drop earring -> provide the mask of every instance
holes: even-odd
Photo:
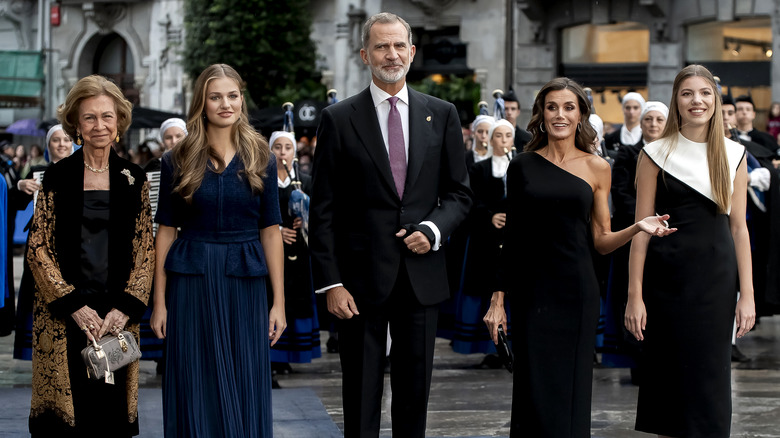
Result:
[[[119,143],[120,139],[120,137],[118,133],[115,139],[115,142],[118,143]]]
[[[80,133],[77,133],[76,142],[77,145],[81,146],[83,142],[83,139]]]

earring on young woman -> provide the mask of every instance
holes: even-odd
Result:
[[[543,133],[547,132],[544,129],[544,123],[542,123],[544,122],[540,123],[539,128],[540,126],[540,131]]]

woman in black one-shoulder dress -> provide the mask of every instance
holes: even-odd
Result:
[[[611,173],[609,164],[591,150],[596,133],[588,122],[590,113],[587,96],[579,85],[566,78],[557,78],[545,85],[536,97],[529,129],[533,135],[524,152],[513,160],[507,172],[508,207],[505,239],[501,257],[500,290],[494,293],[485,320],[496,343],[498,324],[507,325],[503,291],[511,294],[514,335],[513,344],[515,359],[511,437],[529,436],[543,438],[590,437],[592,362],[599,309],[599,291],[591,255],[592,248],[603,254],[611,252],[642,231],[660,236],[672,233],[662,222],[669,217],[652,215],[621,231],[611,232],[608,203]]]
[[[629,264],[629,285],[625,324],[636,338],[643,341],[643,380],[639,392],[636,429],[661,436],[688,438],[726,438],[730,436],[731,410],[731,337],[735,314],[739,338],[752,329],[755,319],[749,239],[746,222],[747,175],[744,146],[724,138],[720,98],[713,76],[702,66],[692,65],[683,69],[675,80],[667,125],[660,139],[645,146],[640,156],[637,172],[637,216],[659,210],[670,213],[679,232],[667,239],[660,240],[637,236],[632,243]]]

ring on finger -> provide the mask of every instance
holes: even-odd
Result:
[[[94,330],[95,328],[96,327],[92,324],[90,324],[89,327],[90,330]]]
[[[86,332],[89,331],[89,330],[87,326],[88,325],[83,325],[81,328],[81,330]]]

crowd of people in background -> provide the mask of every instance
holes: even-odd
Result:
[[[164,375],[165,436],[271,436],[271,375],[292,372],[292,365],[321,358],[320,329],[329,331],[328,352],[342,355],[345,436],[371,435],[378,431],[385,369],[390,365],[394,434],[424,436],[436,330],[460,354],[480,353],[479,368],[504,367],[496,351],[499,329],[507,332],[515,353],[512,436],[589,436],[592,364],[631,369],[632,382],[640,386],[637,429],[666,436],[727,436],[730,425],[730,361],[747,361],[735,342],[764,317],[780,313],[780,274],[769,268],[780,262],[780,102],[769,107],[765,133],[755,126],[756,108],[750,95],[721,95],[717,80],[702,66],[688,66],[679,73],[667,105],[630,91],[621,97],[622,124],[604,123],[582,85],[563,77],[550,80],[535,97],[526,129],[519,122],[524,107],[513,90],[501,96],[503,114],[481,114],[461,124],[453,105],[414,91],[404,82],[415,52],[409,25],[398,16],[384,13],[371,17],[363,28],[361,58],[372,72],[372,84],[359,94],[325,110],[316,136],[309,138],[279,130],[265,137],[249,126],[241,76],[223,63],[209,66],[197,80],[187,119],[165,119],[156,138],[147,138],[125,153],[116,149],[130,122],[129,104],[114,85],[97,75],[80,80],[69,94],[41,147],[3,143],[0,164],[8,190],[7,229],[13,236],[17,212],[26,210],[37,192],[17,307],[13,295],[0,310],[0,337],[15,329],[14,358],[33,360],[34,375],[30,430],[36,436],[114,428],[119,437],[137,435],[137,364],[116,373],[114,388],[62,368],[77,368],[83,343],[129,329]],[[299,192],[311,197],[311,221],[291,206]],[[154,190],[146,175],[159,183],[159,205],[153,214],[149,196]],[[13,274],[5,286],[14,292]]]

